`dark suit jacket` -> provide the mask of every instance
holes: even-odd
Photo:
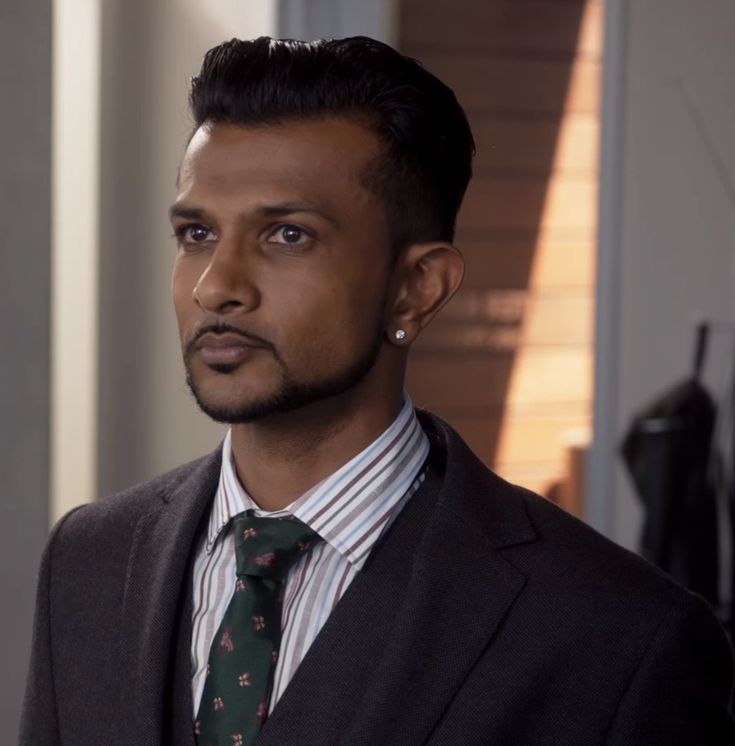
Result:
[[[735,744],[735,727],[727,709],[731,685],[731,649],[706,604],[641,559],[616,546],[543,499],[507,483],[486,469],[448,426],[435,417],[421,415],[433,442],[430,475],[377,547],[328,620],[263,729],[258,742],[263,746],[342,744],[346,746],[577,744]],[[191,611],[190,580],[192,547],[215,493],[220,465],[219,452],[118,495],[73,511],[54,529],[42,561],[32,657],[21,735],[23,746],[142,746],[165,743],[193,745],[190,656]]]

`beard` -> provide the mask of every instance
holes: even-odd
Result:
[[[370,338],[370,344],[365,347],[359,357],[337,370],[315,380],[301,380],[294,375],[276,349],[270,346],[270,350],[279,366],[280,372],[278,387],[273,393],[250,401],[224,405],[218,405],[208,401],[204,393],[198,385],[191,366],[192,349],[187,348],[184,355],[186,382],[199,408],[212,419],[217,422],[231,425],[249,423],[294,411],[318,402],[338,396],[354,388],[362,382],[375,365],[381,349],[383,338],[383,321],[382,318]],[[233,375],[238,366],[223,366],[214,367],[221,375]]]

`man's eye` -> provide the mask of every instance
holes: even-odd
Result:
[[[291,244],[291,245],[304,243],[311,238],[304,229],[294,225],[283,225],[278,228],[270,235],[269,240],[276,243]]]
[[[191,243],[199,243],[214,240],[214,235],[212,231],[204,225],[195,224],[181,227],[176,233],[180,241]]]

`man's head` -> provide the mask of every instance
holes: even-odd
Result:
[[[355,120],[370,128],[380,139],[380,152],[361,175],[364,184],[384,203],[395,251],[409,244],[435,240],[453,241],[456,216],[470,178],[474,141],[466,118],[452,91],[418,63],[379,41],[363,37],[309,42],[262,37],[251,41],[233,39],[208,51],[199,74],[192,82],[190,101],[196,130],[205,123],[228,123],[248,126],[269,125],[288,121],[337,117]]]
[[[174,271],[173,288],[189,384],[203,410],[217,420],[236,423],[261,419],[346,395],[358,398],[357,406],[401,391],[406,347],[454,292],[463,275],[461,258],[451,244],[456,216],[469,176],[473,145],[467,122],[451,91],[413,61],[373,40],[359,38],[311,43],[264,39],[228,42],[210,51],[192,85],[191,104],[196,124],[179,172],[179,194],[171,213],[179,248]],[[399,327],[406,332],[401,340],[394,335]]]

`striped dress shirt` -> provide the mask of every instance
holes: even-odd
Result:
[[[234,591],[236,576],[235,550],[230,520],[239,513],[251,509],[256,516],[276,517],[295,516],[324,539],[294,565],[287,576],[282,611],[282,634],[270,702],[272,710],[331,612],[364,564],[372,548],[423,480],[423,465],[429,450],[429,442],[416,417],[410,400],[407,395],[397,419],[371,444],[338,470],[281,511],[266,511],[258,508],[240,484],[233,465],[230,432],[225,436],[220,477],[207,529],[196,552],[193,576],[192,688],[195,718],[203,691],[210,648]]]

